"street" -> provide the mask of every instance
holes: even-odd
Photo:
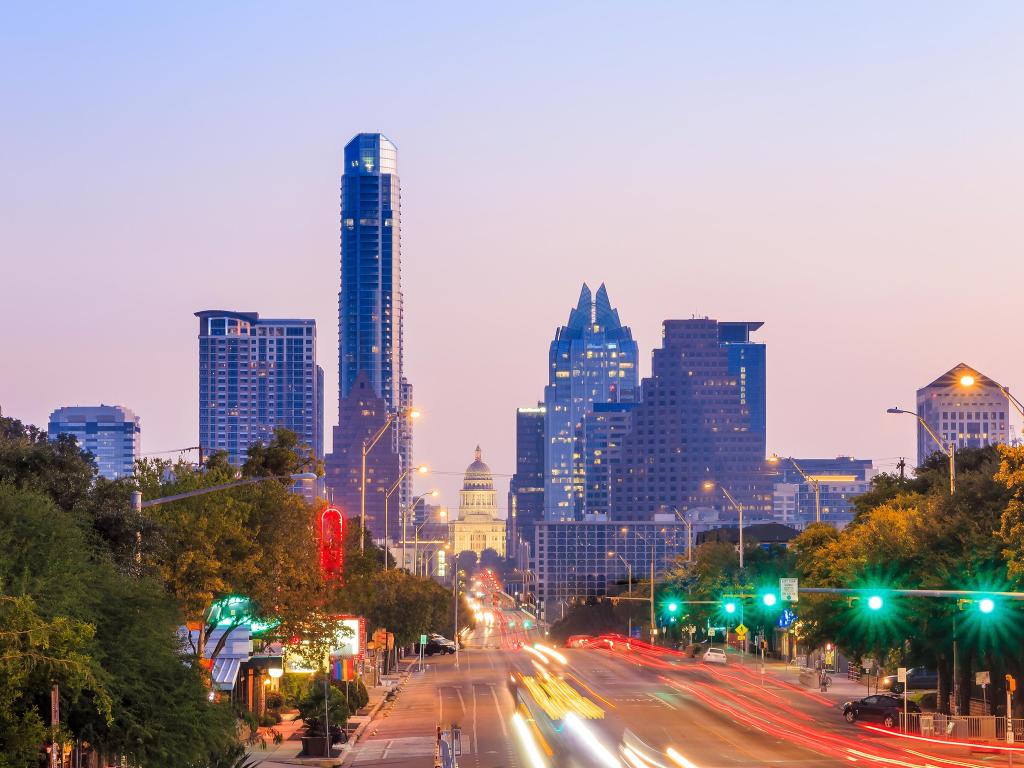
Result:
[[[758,664],[749,657],[744,665],[731,653],[727,665],[712,665],[659,650],[619,646],[600,649],[537,649],[519,647],[541,641],[537,629],[522,630],[527,613],[494,609],[492,624],[478,624],[459,655],[427,658],[423,671],[415,673],[386,717],[375,723],[349,756],[345,765],[409,768],[432,765],[437,727],[461,726],[462,752],[457,765],[469,768],[592,766],[715,768],[762,765],[808,768],[854,764],[920,767],[977,767],[1009,764],[1003,756],[973,752],[967,748],[916,742],[843,722],[839,707],[844,692],[819,693],[786,680],[775,665],[762,677]],[[582,700],[602,711],[591,717],[566,715],[560,723],[550,720],[524,682],[548,679],[551,690],[561,690],[557,677],[569,686],[567,698],[559,693],[547,703],[558,707],[560,695],[571,711]],[[864,695],[850,685],[849,697]],[[513,674],[522,684],[509,686]]]

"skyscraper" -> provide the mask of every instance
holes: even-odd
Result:
[[[577,426],[594,403],[632,402],[638,395],[638,348],[629,328],[621,323],[618,312],[611,306],[605,286],[601,285],[594,299],[585,283],[576,307],[571,311],[567,324],[558,329],[549,349],[549,383],[545,390],[545,517],[549,520],[575,520],[573,456]]]
[[[541,402],[535,407],[518,408],[516,415],[516,470],[510,482],[508,503],[507,550],[509,556],[519,556],[523,548],[520,543],[526,546],[520,565],[527,568],[529,564],[529,550],[532,545],[535,525],[544,518],[544,479],[545,475],[544,452],[544,423],[546,410]]]
[[[390,446],[378,446],[374,450],[391,450],[399,455],[402,467],[412,466],[412,430],[407,411],[412,402],[412,386],[403,376],[403,306],[401,285],[400,230],[400,184],[397,172],[397,147],[380,133],[362,133],[354,137],[344,148],[344,166],[341,184],[341,274],[339,297],[339,414],[342,401],[349,396],[360,373],[364,373],[372,390],[396,418]],[[410,500],[411,476],[405,480],[399,493],[403,507]],[[335,442],[332,455],[348,454],[353,447]],[[350,435],[348,430],[335,430],[335,438]]]
[[[631,415],[631,429],[623,435],[617,464],[612,467],[612,515],[619,520],[648,520],[661,511],[705,505],[733,513],[718,486],[727,488],[751,517],[770,514],[773,488],[764,468],[764,431],[755,414],[754,403],[764,404],[763,351],[753,352],[748,333],[760,327],[761,323],[722,323],[707,318],[664,321],[663,346],[653,352],[652,376],[643,382],[643,396]],[[763,362],[757,377],[748,369],[744,393],[741,374],[735,372],[733,343],[747,344],[746,354]],[[732,334],[738,326],[747,326],[741,342],[734,342]],[[706,480],[717,484],[711,492],[702,487]]]
[[[255,443],[269,443],[277,427],[287,428],[322,458],[322,395],[317,391],[322,382],[322,372],[316,363],[316,325],[313,319],[278,319],[260,318],[258,313],[217,310],[195,312],[199,320],[199,440],[204,452],[226,451],[231,463],[238,466],[245,462],[248,447]]]
[[[594,403],[591,411],[585,414],[578,426],[574,458],[576,517],[581,520],[584,515],[601,515],[608,517],[611,512],[611,500],[610,489],[612,467],[619,462],[619,453],[623,438],[631,429],[631,413],[637,404],[633,402],[623,403]]]
[[[1008,442],[1009,422],[1009,404],[998,383],[964,363],[960,363],[917,392],[917,412],[947,445],[954,441],[957,448],[978,448]],[[918,423],[917,446],[919,467],[935,452],[943,450]]]
[[[101,405],[97,406],[71,406],[58,408],[50,415],[47,433],[50,440],[55,440],[60,434],[67,434],[75,437],[80,447],[93,455],[100,475],[111,480],[132,476],[135,462],[140,456],[140,420],[131,410],[122,406]]]

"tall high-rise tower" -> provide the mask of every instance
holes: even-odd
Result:
[[[412,429],[407,413],[412,401],[412,388],[403,375],[403,307],[401,286],[400,231],[400,185],[397,170],[397,147],[380,133],[361,133],[354,137],[344,148],[344,167],[341,182],[341,276],[339,296],[339,414],[343,411],[342,404],[350,395],[360,375],[364,374],[374,395],[380,398],[395,419],[390,444],[377,444],[373,452],[391,451],[399,456],[400,472],[412,462]],[[345,458],[361,454],[358,446],[345,444],[363,431],[335,428],[333,452],[328,458],[328,478],[346,475]],[[399,502],[404,509],[411,496],[411,479],[409,475],[400,487]],[[359,510],[343,510],[351,516]]]
[[[633,402],[639,394],[637,365],[638,347],[629,328],[621,323],[617,310],[612,308],[605,286],[601,285],[593,298],[588,286],[584,284],[576,307],[571,311],[567,324],[559,328],[549,350],[549,383],[545,390],[545,518],[552,521],[576,519],[573,457],[577,426],[595,403]]]

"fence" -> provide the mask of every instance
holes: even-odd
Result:
[[[1002,716],[958,716],[933,713],[910,713],[906,715],[900,712],[900,727],[903,732],[933,738],[955,741],[1006,741],[1006,718]],[[1016,737],[1024,736],[1024,718],[1013,718],[1013,730]]]

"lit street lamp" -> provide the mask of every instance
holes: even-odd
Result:
[[[821,505],[820,478],[809,475],[799,466],[793,457],[785,457],[785,460],[790,462],[804,480],[810,484],[814,491],[815,495],[815,522],[821,523]],[[774,464],[780,462],[783,458],[774,454],[766,460],[770,463]]]
[[[743,513],[743,507],[739,504],[731,493],[722,485],[718,483],[718,487],[723,493],[723,494],[733,507],[737,510],[739,518],[739,534],[738,538],[739,550],[739,567],[742,571],[744,567]],[[711,491],[716,487],[716,483],[712,481],[705,481],[703,485],[704,491]]]
[[[893,414],[905,414],[914,416],[932,439],[944,452],[948,453],[949,460],[950,490],[951,495],[955,493],[955,441],[949,441],[948,445],[943,442],[925,419],[916,412],[895,407],[887,409],[886,413]],[[963,378],[970,379],[973,384],[973,377],[967,376]]]
[[[692,563],[692,524],[690,520],[680,513],[679,509],[674,507],[672,510],[677,519],[678,519],[686,525],[687,531],[687,562]]]
[[[384,545],[385,549],[384,564],[384,569],[388,570],[387,554],[388,556],[389,524],[389,499],[398,489],[405,478],[413,468],[408,466],[401,474],[393,486],[385,493],[384,506]],[[429,470],[426,465],[421,465],[415,468],[419,474],[426,474]]]
[[[419,411],[409,408],[394,412],[388,412],[384,423],[375,435],[371,438],[364,439],[362,443],[361,460],[360,491],[360,552],[365,551],[365,511],[367,474],[366,467],[367,456],[388,430],[394,422],[397,416],[407,417],[414,419],[419,417]]]
[[[999,383],[992,381],[999,391],[1016,410],[1024,417],[1024,404]],[[966,389],[974,386],[978,383],[975,376],[970,374],[963,374],[959,379],[959,384]]]

